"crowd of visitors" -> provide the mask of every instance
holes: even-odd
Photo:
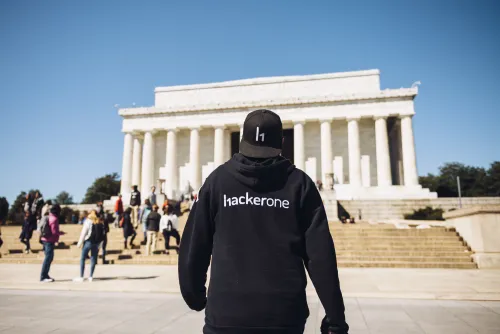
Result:
[[[145,254],[150,255],[155,253],[159,233],[163,234],[165,241],[165,253],[169,255],[169,250],[175,247],[170,246],[170,237],[174,237],[177,245],[175,248],[178,253],[178,247],[180,243],[180,235],[178,231],[178,223],[177,214],[180,213],[180,202],[173,205],[166,199],[162,205],[161,211],[157,203],[156,188],[153,186],[150,193],[144,201],[144,205],[140,206],[141,194],[137,189],[137,186],[133,186],[130,199],[130,206],[124,211],[122,196],[120,195],[115,204],[115,222],[119,221],[119,226],[123,228],[124,242],[124,248],[133,247],[133,243],[137,235],[137,230],[140,224],[142,228],[143,238],[141,244],[145,246]],[[127,242],[130,237],[130,243]],[[159,212],[163,213],[162,216]]]
[[[165,242],[165,253],[168,254],[171,249],[179,250],[180,238],[177,215],[180,211],[180,201],[174,206],[165,200],[160,211],[157,201],[154,185],[141,207],[141,194],[134,185],[131,193],[129,206],[125,209],[121,193],[115,203],[113,212],[105,211],[103,202],[99,201],[94,209],[89,212],[84,210],[79,217],[74,214],[71,218],[71,223],[83,225],[77,246],[82,249],[80,260],[80,275],[74,279],[75,283],[84,281],[85,261],[90,258],[90,274],[87,280],[92,281],[98,258],[99,250],[102,249],[102,263],[107,265],[106,256],[106,250],[110,225],[123,229],[124,243],[124,249],[133,248],[139,225],[142,225],[143,239],[141,243],[144,247],[146,255],[155,254],[159,233],[163,235]],[[40,277],[41,282],[54,282],[49,273],[54,256],[54,252],[59,242],[59,237],[65,234],[59,228],[61,217],[61,209],[60,205],[49,200],[45,201],[39,192],[26,194],[23,210],[24,218],[19,239],[25,246],[25,254],[31,253],[31,240],[35,230],[39,235],[39,241],[43,248],[44,256]],[[174,238],[177,246],[170,246],[170,237]],[[0,236],[0,247],[4,244]]]

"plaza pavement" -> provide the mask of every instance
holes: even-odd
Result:
[[[50,273],[58,281],[54,283],[38,283],[39,265],[0,265],[0,333],[86,333],[187,333],[201,333],[204,319],[204,313],[189,310],[180,296],[177,280],[177,266],[97,266],[94,282],[74,283],[70,280],[78,273],[78,265],[54,265]],[[351,327],[350,334],[371,333],[397,334],[404,333],[450,334],[473,333],[500,334],[500,270],[477,270],[342,268],[340,272],[341,285],[345,298],[347,320]],[[308,285],[308,302],[311,313],[306,326],[306,334],[319,333],[319,325],[324,312],[311,284]]]
[[[423,269],[395,268],[339,268],[340,282],[344,296],[349,297],[380,298],[396,298],[458,300],[483,300],[500,301],[500,270]],[[95,273],[95,281],[91,283],[76,284],[71,280],[79,274],[79,265],[53,265],[49,274],[58,282],[41,284],[39,280],[41,265],[23,264],[0,264],[0,289],[61,290],[77,290],[131,292],[154,292],[179,293],[177,266],[115,265],[97,265]],[[307,288],[308,295],[315,296],[314,286],[309,281]],[[89,264],[86,268],[88,277]]]
[[[0,292],[0,333],[17,334],[43,334],[47,333],[60,334],[91,334],[96,333],[115,334],[147,334],[151,333],[190,334],[201,333],[204,320],[204,313],[192,311],[187,308],[179,294],[151,293],[130,293],[73,291],[8,290],[3,288]],[[500,302],[456,301],[402,299],[345,298],[347,320],[351,327],[350,334],[371,334],[375,333],[392,334],[416,333],[439,334],[467,334],[471,333],[494,334],[500,333]],[[311,296],[308,301],[311,314],[306,325],[305,334],[319,334],[319,325],[324,313],[317,297]]]

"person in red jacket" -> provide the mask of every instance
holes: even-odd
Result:
[[[120,193],[118,196],[118,199],[116,200],[114,209],[115,215],[115,223],[114,221],[115,228],[117,228],[122,217],[124,212],[122,199],[122,195]]]
[[[51,207],[50,213],[46,216],[41,219],[48,219],[47,223],[50,227],[44,235],[42,235],[41,239],[45,256],[42,266],[42,269],[40,279],[41,282],[54,282],[54,279],[49,276],[50,267],[54,257],[54,250],[55,244],[59,241],[59,237],[65,233],[59,230],[59,217],[61,210],[60,206],[56,204]]]

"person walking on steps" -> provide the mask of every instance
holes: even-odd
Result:
[[[106,261],[108,237],[108,235],[110,231],[109,225],[113,223],[114,219],[113,215],[108,211],[104,214],[104,216],[103,220],[105,235],[104,233],[104,237],[101,248],[102,248],[102,264],[105,265],[109,263]]]
[[[55,244],[59,242],[59,237],[65,233],[59,230],[59,218],[61,210],[59,204],[56,204],[50,208],[50,213],[47,212],[40,220],[39,229],[41,240],[43,246],[44,256],[40,278],[40,282],[54,282],[54,279],[49,276],[50,267],[54,257],[54,252]]]
[[[153,186],[151,188],[151,193],[148,197],[148,198],[150,202],[151,206],[153,206],[157,204],[157,197],[155,192],[157,187]]]
[[[158,212],[158,206],[153,204],[152,209],[147,218],[147,239],[145,248],[146,250],[146,255],[154,254],[156,247],[160,223],[161,216]]]
[[[131,215],[132,223],[135,229],[137,229],[138,225],[138,220],[139,208],[141,204],[141,194],[138,190],[137,187],[139,186],[135,185],[132,187],[132,191],[130,196],[130,200],[129,204],[132,209]]]
[[[152,210],[152,207],[150,202],[149,199],[146,199],[143,206],[140,211],[140,218],[139,220],[141,224],[143,232],[143,240],[142,244],[146,246],[147,238],[147,219],[149,215]]]
[[[97,217],[102,218],[104,218],[104,214],[105,214],[104,210],[103,203],[102,201],[98,201],[96,205],[96,213]]]
[[[41,212],[44,205],[44,200],[42,196],[39,191],[36,191],[35,193],[33,202],[31,207],[31,211],[32,213],[35,217],[37,221],[38,222],[41,218],[42,217]]]
[[[169,250],[171,249],[170,244],[170,237],[175,237],[177,247],[174,248],[179,252],[180,236],[178,229],[178,219],[176,214],[175,216],[173,207],[170,206],[164,209],[164,214],[161,219],[160,224],[160,229],[164,237],[165,245],[165,254],[169,255]]]
[[[114,227],[117,228],[119,227],[119,222],[120,222],[123,215],[124,210],[123,205],[122,196],[123,195],[119,194],[114,206],[115,220]]]
[[[191,309],[199,311],[205,309],[204,334],[277,333],[297,334],[302,333],[309,313],[306,297],[306,269],[326,312],[321,333],[346,334],[349,328],[346,322],[344,304],[339,281],[335,251],[324,206],[315,184],[306,173],[298,169],[288,160],[282,156],[283,131],[280,117],[270,110],[257,110],[248,114],[243,125],[243,133],[239,153],[213,171],[202,186],[188,218],[181,241],[178,268],[180,289],[185,302]],[[211,269],[208,297],[205,285],[209,264]]]
[[[88,279],[90,283],[93,279],[93,275],[97,262],[99,246],[103,242],[105,234],[105,230],[103,222],[97,215],[94,209],[87,217],[83,226],[79,241],[78,242],[78,247],[82,249],[80,264],[80,276],[74,279],[75,282],[83,282],[84,278],[85,260],[89,253],[91,254],[90,258],[91,260],[90,275]]]
[[[33,231],[37,228],[36,215],[32,213],[32,209],[34,201],[32,194],[28,193],[26,196],[23,211],[24,209],[24,219],[20,236],[19,237],[20,242],[25,245],[25,253],[28,254],[31,250],[30,243],[33,233]]]
[[[132,213],[132,209],[133,208],[129,207],[124,212],[122,220],[120,221],[120,225],[123,229],[124,241],[124,249],[127,249],[127,246],[128,238],[131,237],[130,244],[130,248],[133,249],[133,242],[137,234],[132,223],[131,215]]]

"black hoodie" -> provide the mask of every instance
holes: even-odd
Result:
[[[307,269],[335,333],[347,333],[348,327],[345,321],[343,300],[339,284],[335,252],[322,200],[312,180],[302,171],[294,167],[290,161],[280,156],[264,160],[249,159],[237,153],[233,158],[215,170],[206,180],[190,213],[181,242],[179,260],[179,279],[182,295],[190,308],[200,311],[206,307],[206,324],[204,333],[290,333],[303,328],[309,314],[305,290],[307,282],[304,267]],[[207,298],[205,285],[211,256],[211,275]]]

